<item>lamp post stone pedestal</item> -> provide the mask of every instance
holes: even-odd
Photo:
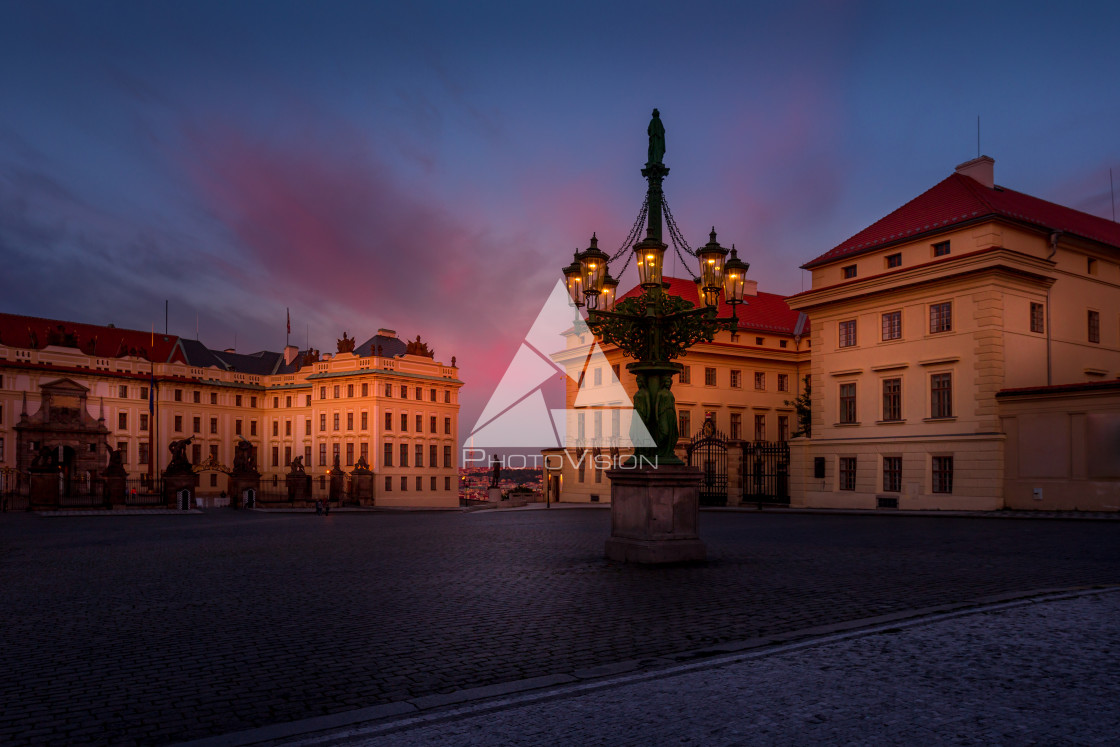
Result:
[[[700,470],[686,465],[664,465],[654,468],[609,470],[606,474],[611,481],[611,536],[605,543],[606,556],[609,560],[647,564],[661,564],[706,560],[706,548],[698,534],[698,517]]]

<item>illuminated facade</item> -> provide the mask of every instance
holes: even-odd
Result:
[[[226,489],[225,472],[233,462],[235,444],[243,437],[254,446],[263,494],[283,492],[288,465],[299,456],[312,478],[313,496],[326,497],[330,486],[325,474],[336,462],[349,473],[363,456],[374,473],[374,502],[386,506],[458,506],[458,368],[437,361],[421,341],[407,343],[386,329],[359,345],[343,337],[337,354],[325,355],[289,347],[282,352],[240,353],[208,349],[199,342],[170,335],[0,314],[0,468],[4,482],[0,490],[10,490],[29,464],[33,443],[20,443],[18,423],[40,409],[42,387],[63,379],[86,391],[88,415],[104,423],[108,445],[123,450],[124,464],[132,479],[147,475],[153,433],[157,473],[167,466],[169,441],[192,437],[188,455],[192,464],[213,467],[200,472],[199,496],[214,496]]]
[[[1115,510],[1118,500],[1116,458],[1094,459],[1085,438],[1120,439],[1120,417],[1115,388],[1095,386],[1120,375],[1120,225],[995,185],[993,160],[982,157],[961,165],[944,181],[804,267],[812,271],[812,289],[789,298],[789,304],[812,318],[812,437],[791,443],[791,499],[794,506],[913,509],[1085,508]],[[1094,398],[1102,414],[1096,424],[1084,424],[1086,402]],[[1063,405],[1061,387],[1080,384],[1071,389]],[[1066,488],[1075,478],[1083,481],[1077,491]]]
[[[695,344],[679,361],[686,369],[672,387],[678,413],[678,455],[684,458],[686,445],[708,417],[729,441],[786,441],[798,429],[794,408],[786,403],[800,394],[800,382],[809,367],[809,330],[806,316],[790,309],[782,296],[757,292],[757,283],[748,280],[744,304],[738,309],[739,325],[737,332],[719,331],[712,342]],[[626,368],[627,359],[613,345],[596,350],[593,334],[572,332],[567,335],[567,347],[551,357],[568,372],[565,397],[567,416],[566,450],[546,450],[546,489],[550,500],[573,502],[610,502],[610,480],[605,474],[611,462],[612,448],[628,431],[637,384]],[[697,287],[692,281],[666,277],[670,293],[699,305]],[[738,503],[735,464],[727,489],[731,505]],[[731,316],[731,308],[723,304],[720,316]]]

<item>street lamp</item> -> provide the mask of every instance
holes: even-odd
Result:
[[[749,268],[749,263],[743,261],[738,258],[736,249],[733,244],[730,257],[724,265],[723,288],[726,303],[732,306],[733,315],[737,320],[737,306],[744,303],[743,299],[745,288],[746,274]]]
[[[643,212],[648,219],[644,238],[632,246],[642,294],[615,301],[616,282],[607,272],[611,258],[598,247],[597,237],[593,234],[590,247],[563,269],[571,302],[578,307],[586,304],[588,311],[587,327],[603,343],[615,344],[631,360],[626,369],[635,375],[638,388],[633,400],[637,424],[645,428],[631,428],[631,440],[635,446],[635,457],[656,457],[657,465],[682,465],[674,450],[679,436],[674,398],[671,391],[673,377],[684,369],[674,360],[699,341],[712,342],[717,331],[738,329],[738,317],[717,318],[717,310],[721,291],[734,310],[742,300],[746,266],[733,251],[731,261],[725,260],[729,251],[718,244],[714,227],[708,244],[695,252],[688,248],[669,213],[670,234],[676,246],[699,260],[700,276],[697,280],[702,301],[701,307],[667,292],[663,280],[663,262],[667,246],[662,240],[662,211],[668,212],[660,184],[670,171],[661,161],[664,151],[664,131],[655,109],[650,128],[650,159],[641,171],[649,184]],[[651,436],[654,446],[637,446],[638,442],[648,443]]]

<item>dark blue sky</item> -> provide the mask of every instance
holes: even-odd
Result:
[[[291,307],[294,341],[330,350],[344,329],[362,339],[382,325],[429,340],[441,360],[456,354],[466,380],[464,424],[481,409],[561,268],[594,230],[611,253],[625,237],[644,195],[645,126],[655,105],[667,127],[667,198],[690,243],[703,244],[713,223],[723,244],[736,244],[763,290],[788,294],[802,290],[801,265],[931,186],[976,154],[976,116],[982,117],[982,150],[995,158],[997,183],[1110,218],[1109,167],[1120,175],[1120,96],[1116,96],[1120,7],[1113,3],[841,3],[541,3],[7,2],[0,9],[0,310],[145,329],[163,323],[163,299],[171,299],[171,333],[194,336],[196,317],[205,344],[248,351],[284,345],[284,307]]]

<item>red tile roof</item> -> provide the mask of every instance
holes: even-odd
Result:
[[[744,297],[746,302],[738,307],[739,328],[742,329],[790,335],[799,334],[807,337],[809,327],[808,318],[804,318],[798,330],[798,320],[803,314],[790,308],[786,302],[786,297],[775,294],[760,292],[756,296]],[[697,306],[701,304],[696,284],[690,279],[663,277],[670,285],[668,293],[679,296]],[[720,317],[731,317],[732,307],[721,299],[718,311]],[[619,296],[618,300],[639,295],[642,291],[639,285]]]
[[[177,336],[156,333],[153,338],[152,332],[9,314],[0,313],[0,344],[27,349],[41,349],[51,344],[74,348],[74,341],[81,352],[103,358],[118,358],[130,353],[159,362],[168,362],[183,359]],[[66,339],[72,334],[74,338]]]
[[[1037,225],[1051,231],[1057,230],[1120,248],[1120,224],[999,186],[989,189],[972,178],[955,172],[927,191],[834,248],[802,266],[807,269],[883,246],[978,219],[995,216]]]

